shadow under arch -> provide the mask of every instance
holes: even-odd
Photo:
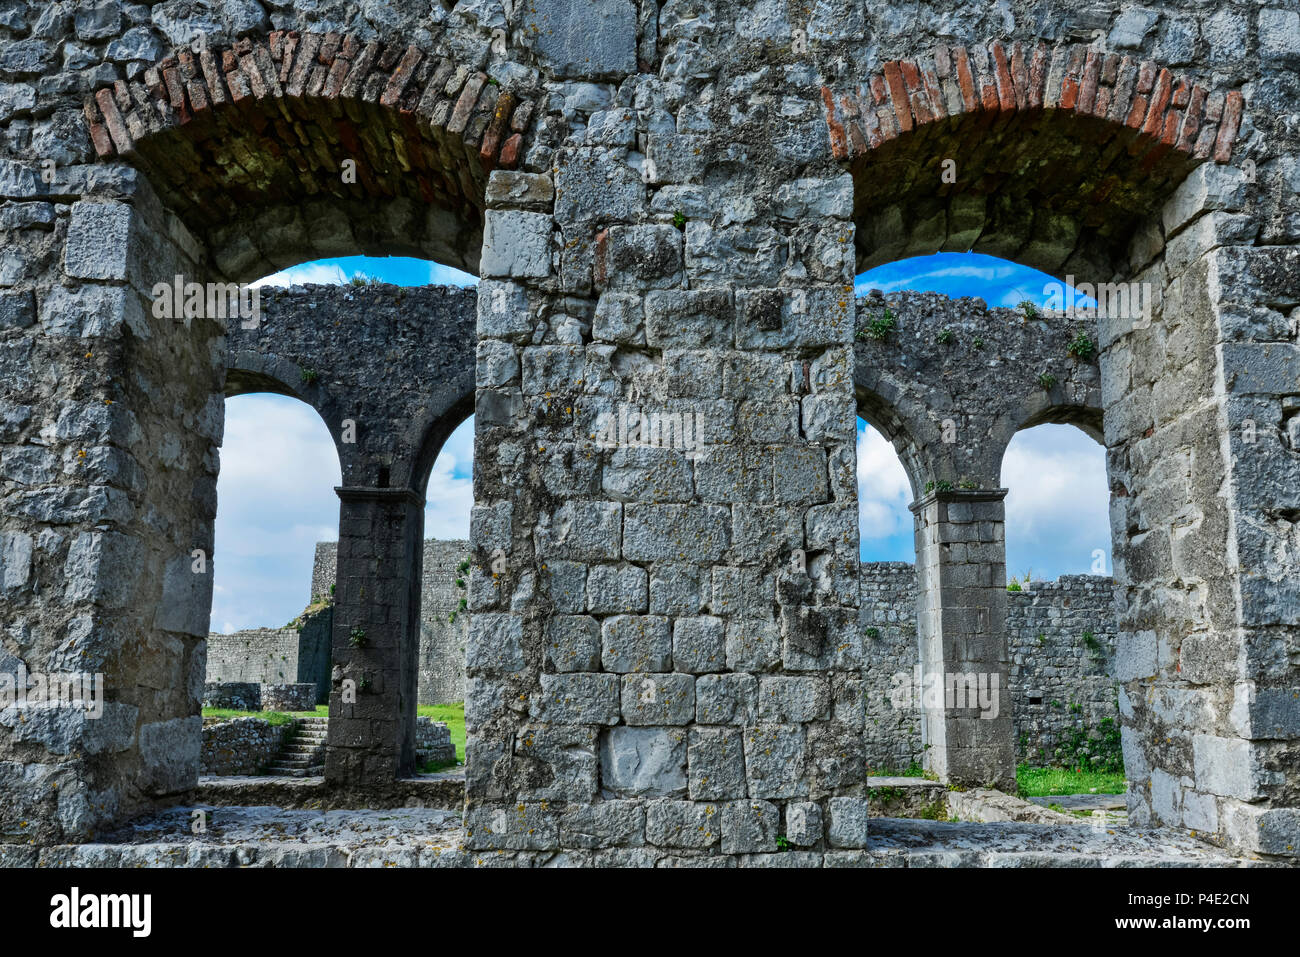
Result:
[[[1150,216],[1195,166],[1207,159],[1227,163],[1239,129],[1244,100],[1239,90],[1215,89],[1209,79],[1178,74],[1159,64],[1080,43],[1050,44],[1038,41],[936,47],[911,59],[891,60],[860,81],[821,90],[833,153],[853,175],[858,270],[914,255],[972,250],[1014,260],[1061,278],[1068,273],[1103,281],[1126,270],[1126,250],[1136,226]]]
[[[248,279],[308,260],[359,250],[372,254],[412,254],[477,273],[487,178],[493,169],[514,169],[522,157],[535,106],[527,91],[506,89],[480,70],[465,70],[452,52],[455,27],[436,39],[434,52],[419,49],[402,36],[370,41],[352,34],[276,31],[265,37],[243,37],[223,47],[177,48],[134,79],[99,88],[86,100],[83,114],[98,158],[122,158],[144,172],[165,206],[207,245],[213,266],[229,279]]]

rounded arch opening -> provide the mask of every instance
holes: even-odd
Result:
[[[1207,158],[1227,163],[1241,120],[1241,94],[1236,91],[1215,92],[1197,79],[1093,45],[1039,41],[936,46],[913,59],[890,60],[857,83],[821,91],[833,151],[853,175],[858,269],[864,269],[910,255],[973,250],[1015,260],[1063,278],[1069,273],[1096,282],[1125,271],[1127,250],[1136,227],[1151,216],[1193,168]]]

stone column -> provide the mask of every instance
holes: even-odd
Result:
[[[419,590],[422,568],[423,500],[414,490],[402,488],[336,487],[341,502],[333,633],[333,664],[325,777],[333,783],[379,783],[413,773],[419,626]]]
[[[1003,489],[934,491],[914,504],[918,583],[918,628],[922,662],[921,695],[925,766],[945,782],[1013,789],[1015,784],[1014,746],[1008,681],[1009,661],[1005,629],[1006,599]]]

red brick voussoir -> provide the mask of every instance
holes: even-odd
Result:
[[[535,104],[529,99],[500,89],[489,75],[468,71],[452,59],[402,44],[363,40],[351,35],[277,30],[262,38],[243,37],[224,47],[178,48],[145,71],[139,79],[106,85],[85,98],[84,119],[95,153],[102,159],[122,157],[156,175],[183,207],[203,220],[220,212],[204,208],[201,186],[215,183],[252,196],[271,182],[287,183],[311,196],[337,179],[344,160],[356,160],[359,182],[372,195],[405,194],[482,207],[487,175],[494,169],[516,169],[525,151]]]
[[[1127,127],[1134,136],[1128,151],[1152,161],[1172,150],[1190,159],[1229,163],[1245,105],[1238,90],[1212,92],[1192,79],[1150,62],[1141,63],[1082,44],[1062,44],[1053,48],[1044,42],[1004,44],[996,40],[985,47],[940,46],[920,59],[889,61],[851,89],[836,91],[823,87],[821,93],[833,154],[838,161],[853,162],[886,142],[946,119],[991,112],[1004,122],[1013,114],[1075,113]]]

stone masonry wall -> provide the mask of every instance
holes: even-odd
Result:
[[[1011,660],[1009,686],[1017,761],[1041,765],[1054,764],[1058,747],[1074,729],[1096,732],[1104,718],[1119,721],[1114,673],[1116,622],[1111,578],[1068,574],[1053,582],[1032,582],[1020,592],[1007,592],[1007,634]],[[905,562],[863,563],[861,620],[864,633],[868,765],[877,770],[902,770],[922,757],[924,748],[919,711],[893,707],[889,696],[895,674],[910,674],[918,662],[915,596],[917,585],[915,567]],[[1095,645],[1083,638],[1090,631]]]
[[[326,701],[329,689],[332,611],[329,607],[319,607],[301,617],[292,627],[246,629],[228,634],[210,633],[207,642],[207,682],[253,682],[261,684],[310,683],[317,687],[316,701]]]
[[[332,596],[337,577],[337,542],[319,542],[315,545],[310,593],[307,602],[328,601]]]
[[[275,727],[264,719],[253,717],[242,717],[231,720],[205,723],[202,730],[201,773],[205,775],[255,775],[271,762],[296,724],[292,721]]]
[[[920,661],[916,619],[916,599],[917,581],[915,566],[902,562],[863,563],[860,567],[860,625],[862,630],[865,664],[863,680],[866,703],[865,747],[868,765],[875,775],[884,771],[901,771],[922,758],[922,732],[919,711],[891,707],[889,694],[896,674],[909,671]]]
[[[468,590],[455,585],[458,579],[468,584],[469,571],[461,572],[456,568],[471,555],[469,541],[444,541],[425,539],[424,549],[420,620],[420,642],[418,672],[418,699],[421,704],[438,704],[465,701],[465,657],[468,615],[459,609],[461,600],[467,598]]]
[[[1002,502],[995,465],[1016,429],[1088,406],[1104,418],[1119,610],[1118,663],[1131,821],[1189,827],[1246,852],[1295,857],[1300,844],[1299,577],[1300,222],[1295,215],[1300,157],[1300,15],[1293,2],[1084,5],[1057,0],[916,4],[532,0],[526,4],[256,0],[5,3],[0,21],[0,579],[4,670],[102,670],[111,690],[104,725],[0,713],[0,840],[71,841],[194,789],[211,584],[211,551],[224,395],[276,383],[315,406],[338,439],[343,476],[328,779],[386,784],[412,767],[423,482],[440,443],[474,406],[476,455],[467,693],[466,845],[523,864],[853,864],[867,841],[853,415],[866,403],[898,445],[910,446],[927,660],[1008,669]],[[989,418],[968,378],[886,361],[877,343],[856,344],[852,276],[865,266],[919,253],[972,248],[1091,283],[1133,279],[1155,291],[1153,315],[1096,320],[1097,372],[1035,388],[1032,368],[1005,377],[1036,397]],[[322,323],[273,294],[261,330],[161,317],[149,309],[158,280],[252,280],[303,260],[357,253],[415,253],[478,270],[478,295],[342,290],[359,322]],[[1010,731],[956,712],[927,723],[935,766],[956,781],[1006,773]],[[602,423],[631,409],[702,417],[703,440],[691,449],[602,442]],[[945,417],[959,426],[954,443],[935,437]],[[339,435],[348,417],[360,422],[355,446]],[[800,851],[770,855],[779,834]]]
[[[226,634],[210,633],[208,639],[207,682],[251,682],[257,684],[295,681],[298,673],[298,632],[292,628],[253,628]]]
[[[1066,743],[1072,730],[1099,732],[1106,718],[1116,730],[1119,721],[1115,659],[1117,625],[1113,581],[1107,577],[1069,574],[1054,581],[1028,582],[1020,592],[1008,592],[1007,629],[1011,660],[1010,686],[1017,760],[1043,766],[1057,763],[1057,748]]]

